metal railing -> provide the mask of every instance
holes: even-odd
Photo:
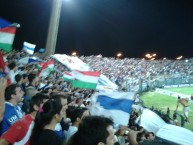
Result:
[[[192,86],[193,82],[193,76],[186,76],[187,77],[170,78],[172,77],[168,78],[155,78],[151,80],[152,79],[146,80],[141,79],[137,80],[133,79],[133,81],[126,81],[125,88],[126,86],[127,91],[137,91],[139,93],[143,93],[141,92],[153,90],[156,88],[162,88],[166,86],[180,87],[181,86]]]

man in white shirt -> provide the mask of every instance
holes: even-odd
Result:
[[[9,73],[9,77],[11,81],[11,84],[15,83],[15,78],[17,67],[15,62],[12,62],[8,64],[9,69],[10,69]]]
[[[89,111],[85,108],[78,107],[74,109],[71,114],[70,117],[72,125],[73,126],[70,126],[66,134],[67,140],[69,140],[69,138],[77,132],[79,125],[81,122],[81,120],[87,116],[89,116]]]

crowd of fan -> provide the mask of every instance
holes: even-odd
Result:
[[[104,117],[90,116],[89,109],[91,95],[95,92],[95,90],[77,89],[72,88],[70,84],[61,79],[62,77],[60,73],[68,69],[66,67],[58,62],[55,62],[55,71],[51,72],[49,76],[45,77],[38,77],[37,74],[38,71],[37,64],[28,64],[20,66],[17,61],[28,54],[19,52],[13,51],[10,53],[4,55],[8,68],[1,68],[1,75],[6,71],[5,78],[0,79],[0,111],[1,115],[0,134],[1,135],[0,142],[1,145],[19,143],[17,144],[38,145],[42,144],[57,145],[63,144],[72,145],[90,145],[105,144],[110,145],[117,144],[124,145],[129,143],[133,145],[140,144],[156,144],[161,144],[155,137],[154,133],[145,131],[142,127],[138,126],[134,121],[138,115],[136,112],[132,112],[128,126],[120,126],[117,130],[114,137],[113,123],[112,120]],[[159,75],[178,73],[182,75],[191,74],[193,69],[193,59],[189,60],[190,64],[183,61],[164,60],[152,61],[148,61],[136,59],[119,59],[91,56],[89,57],[80,57],[84,62],[90,65],[93,69],[107,75],[114,83],[119,77],[123,80],[133,76],[140,79],[147,78],[148,74]]]
[[[86,57],[82,56],[79,58],[81,59],[95,70],[100,72],[108,77],[111,81],[116,82],[120,85],[125,81],[139,82],[139,80],[144,82],[148,82],[150,80],[167,78],[171,78],[189,76],[193,76],[193,59],[179,60],[172,60],[168,59],[160,60],[150,60],[140,59],[130,58],[120,59],[103,57],[99,55],[97,56],[90,56]]]

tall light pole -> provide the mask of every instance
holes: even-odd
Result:
[[[62,2],[62,0],[53,0],[53,3],[51,15],[50,19],[48,32],[46,44],[46,56],[47,56],[51,55],[55,53],[56,43],[57,39],[58,29],[60,17]]]

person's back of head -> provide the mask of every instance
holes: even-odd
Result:
[[[17,84],[12,84],[6,88],[5,91],[5,99],[6,101],[10,101],[12,99],[12,95],[16,95],[16,88],[19,87]]]
[[[42,111],[38,112],[35,119],[35,124],[32,135],[31,140],[31,144],[34,145],[35,145],[41,132],[44,128],[45,126],[50,124],[51,123],[53,119],[57,119],[59,124],[60,120],[61,122],[60,113],[62,109],[62,107],[61,100],[59,99],[51,99],[44,103],[44,104],[42,108]]]
[[[26,114],[30,113],[30,104],[32,97],[36,95],[38,92],[34,87],[28,87],[25,91],[25,98],[23,102],[22,109]]]
[[[31,72],[28,76],[29,83],[32,83],[36,77],[36,74],[32,73]]]
[[[66,116],[67,118],[71,118],[71,113],[72,115],[73,110],[77,108],[76,106],[68,106],[67,110],[66,111]]]
[[[9,69],[12,70],[16,67],[16,63],[14,62],[10,62],[8,65]]]
[[[79,97],[77,98],[75,103],[79,106],[83,103],[83,101],[82,97]]]
[[[68,145],[98,145],[102,143],[103,144],[107,144],[107,139],[109,136],[111,134],[113,140],[112,145],[114,144],[114,131],[112,135],[107,128],[113,125],[113,121],[110,119],[105,117],[97,116],[89,116],[85,118],[84,118],[80,124],[79,127],[78,131],[71,137],[67,144]]]
[[[21,76],[23,75],[18,74],[16,75],[15,76],[15,80],[17,83],[21,83],[23,77]]]
[[[28,100],[28,98],[31,99],[32,97],[33,96],[39,92],[33,87],[27,87],[25,91],[25,95]]]
[[[34,111],[38,111],[34,109],[34,105],[35,105],[39,108],[42,103],[44,103],[44,100],[48,100],[49,98],[49,96],[45,94],[39,93],[36,94],[36,95],[31,98],[29,108],[29,113],[33,112]]]
[[[51,88],[47,88],[42,91],[41,92],[46,94],[50,94],[52,91],[52,89]]]
[[[146,139],[152,141],[155,139],[155,134],[152,132],[147,132],[146,135]]]
[[[137,140],[138,142],[142,142],[147,139],[146,136],[146,135],[145,131],[138,133],[137,136]]]
[[[79,120],[79,122],[82,118],[84,113],[87,109],[86,108],[78,107],[73,110],[72,111],[70,117],[72,124]]]
[[[42,112],[39,113],[39,117],[35,120],[37,121],[41,121],[37,119],[42,119],[40,120],[44,122],[40,122],[43,123],[43,126],[47,125],[45,124],[49,124],[55,114],[60,114],[60,112],[62,108],[61,100],[59,99],[54,99],[53,101],[53,99],[48,101],[43,105],[42,110],[43,108]]]
[[[23,83],[27,83],[28,79],[28,75],[26,74],[22,74],[23,81],[26,81]]]
[[[53,100],[58,99],[60,100],[62,105],[63,115],[63,116],[61,117],[66,118],[66,111],[68,107],[67,96],[62,94],[60,94],[56,93],[52,95],[51,98],[51,99],[55,99]]]

